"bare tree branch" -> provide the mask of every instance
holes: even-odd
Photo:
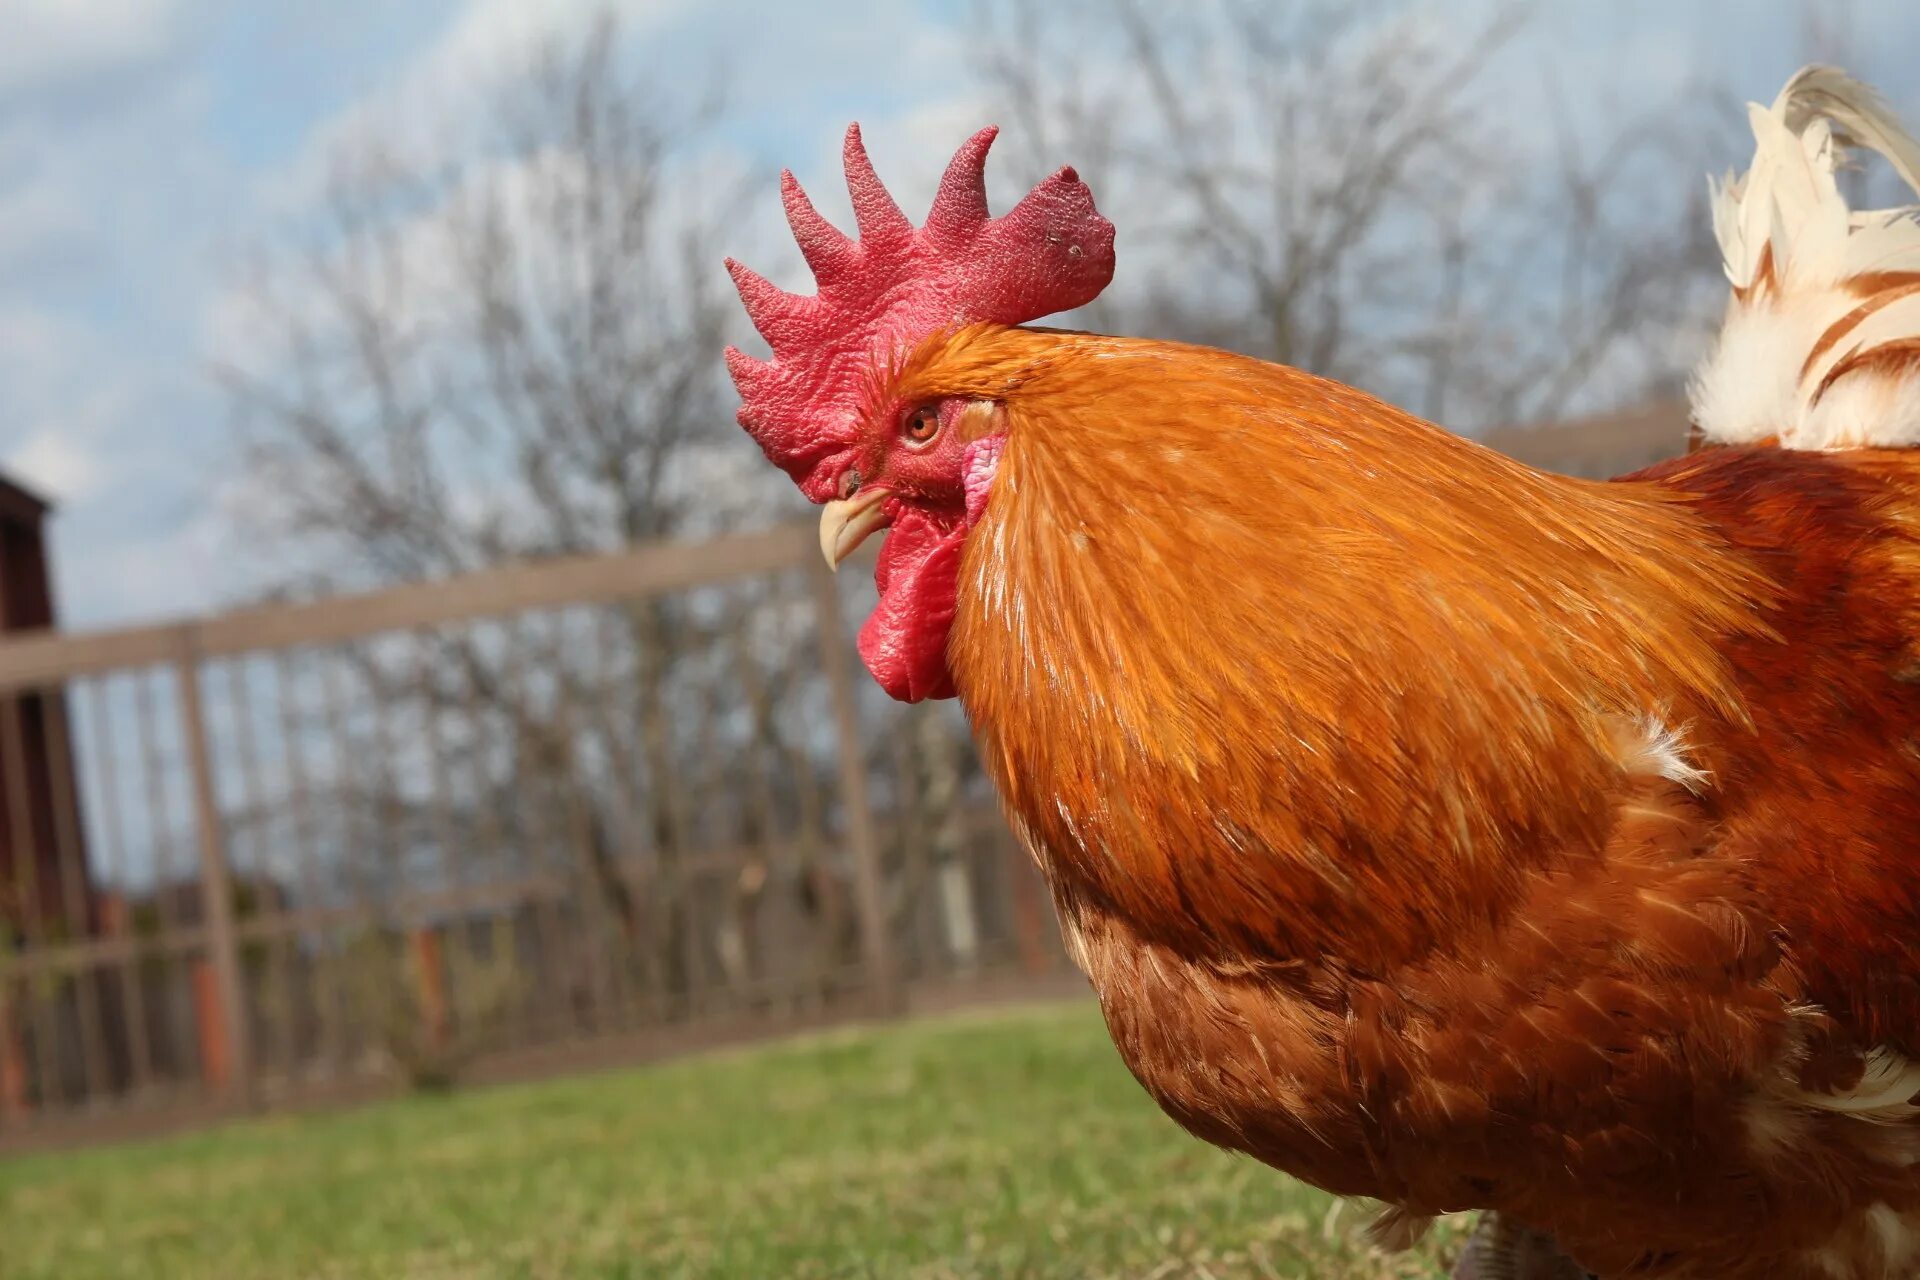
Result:
[[[989,91],[1032,131],[1016,152],[1030,170],[1069,157],[1124,202],[1159,214],[1129,236],[1135,280],[1091,309],[1097,326],[1221,345],[1355,383],[1461,428],[1549,416],[1669,389],[1678,373],[1673,336],[1703,311],[1715,281],[1692,181],[1719,132],[1721,101],[1698,85],[1612,115],[1605,129],[1572,130],[1564,110],[1554,115],[1555,143],[1536,158],[1515,154],[1513,109],[1489,82],[1525,21],[1523,5],[1497,6],[1463,29],[1446,27],[1415,6],[1300,0],[1278,5],[1227,0],[1170,9],[1130,0],[1114,5],[983,0],[978,68]]]
[[[406,156],[374,134],[342,143],[303,238],[266,256],[248,294],[258,342],[221,369],[255,486],[270,496],[256,535],[277,541],[311,578],[384,582],[446,576],[511,560],[614,549],[640,540],[705,534],[752,511],[777,482],[741,442],[717,355],[738,312],[718,265],[735,201],[706,162],[717,102],[663,100],[645,69],[626,63],[609,20],[579,39],[545,45],[434,149]],[[376,650],[346,655],[368,701],[487,729],[505,749],[478,762],[496,786],[519,788],[509,812],[580,810],[565,844],[641,963],[681,996],[690,984],[687,903],[670,895],[650,927],[627,879],[636,855],[670,878],[691,836],[680,774],[700,710],[736,682],[710,659],[747,612],[778,613],[773,586],[741,584],[724,615],[693,598],[639,600],[601,615],[611,637],[601,662],[586,664],[578,619],[554,618],[549,642],[516,625],[506,643],[472,626],[424,637],[432,660],[391,662]],[[426,803],[396,772],[352,802],[395,814]],[[508,856],[534,866],[568,823],[548,822],[554,831],[520,831]],[[787,726],[758,713],[743,730],[788,753]],[[805,661],[790,645],[749,645],[759,660]],[[800,677],[773,661],[765,679],[777,688]],[[404,867],[368,866],[359,870],[391,881]]]

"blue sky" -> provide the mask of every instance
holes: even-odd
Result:
[[[403,127],[421,115],[450,112],[546,30],[584,25],[598,6],[557,0],[277,0],[0,0],[0,348],[0,466],[55,496],[57,588],[68,624],[99,625],[190,612],[232,599],[248,582],[226,513],[238,475],[222,400],[207,373],[227,335],[215,320],[243,252],[267,238],[297,204],[330,140],[353,127]],[[690,0],[624,0],[624,38],[669,88],[695,92],[716,74],[726,81],[733,110],[720,144],[769,176],[763,225],[777,224],[771,170],[791,163],[835,213],[830,178],[839,130],[860,118],[882,171],[908,192],[929,190],[946,153],[976,123],[1001,117],[972,83],[966,57],[969,4],[697,4]],[[1698,74],[1750,98],[1769,98],[1809,46],[1808,10],[1796,3],[1547,3],[1494,71],[1494,100],[1510,108],[1521,133],[1547,84],[1575,111],[1598,113]],[[1910,68],[1920,24],[1910,0],[1821,5],[1829,54],[1880,85],[1911,120],[1920,120],[1920,75]],[[1433,6],[1438,20],[1484,4]]]

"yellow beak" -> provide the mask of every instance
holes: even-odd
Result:
[[[892,494],[884,485],[861,491],[851,498],[829,502],[823,509],[820,526],[820,545],[828,565],[833,570],[872,534],[887,526],[889,518],[885,510],[885,502]]]

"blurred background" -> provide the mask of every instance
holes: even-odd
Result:
[[[1001,823],[955,706],[890,704],[851,657],[871,574],[825,574],[802,501],[735,426],[721,347],[759,348],[719,264],[732,253],[791,289],[811,288],[779,215],[777,172],[790,165],[829,218],[852,225],[837,172],[841,131],[858,119],[881,174],[916,218],[954,147],[984,122],[1004,127],[988,175],[996,208],[1072,162],[1120,229],[1115,286],[1069,325],[1218,344],[1342,379],[1544,467],[1604,477],[1682,450],[1685,382],[1725,299],[1703,180],[1749,158],[1744,110],[1808,60],[1842,64],[1920,119],[1919,16],[1905,0],[1840,3],[969,3],[770,5],[720,2],[0,0],[0,1189],[0,1275],[1427,1275],[1447,1250],[1382,1259],[1323,1200],[1177,1136],[1125,1077],[1060,950],[1042,887]],[[714,1049],[855,1021],[868,1029],[714,1057]],[[681,1065],[572,1079],[579,1071],[667,1059]]]

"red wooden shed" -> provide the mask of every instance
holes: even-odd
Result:
[[[15,940],[54,941],[93,934],[97,912],[85,854],[73,754],[73,738],[63,689],[0,699],[0,919]],[[0,475],[0,634],[51,629],[56,621],[45,534],[50,502],[14,480]]]

